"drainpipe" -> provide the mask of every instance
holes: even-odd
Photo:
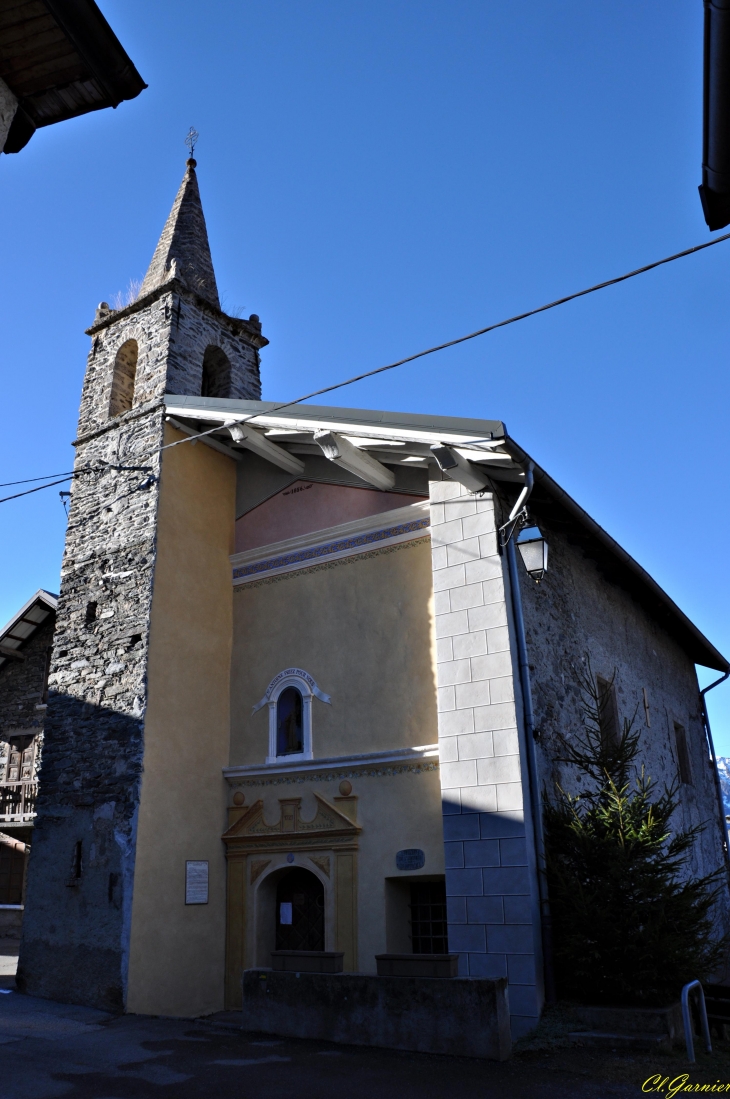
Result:
[[[723,676],[699,692],[700,693],[703,721],[710,755],[712,763],[721,829],[721,839],[726,869],[730,878],[730,853],[728,849],[728,830],[716,757],[705,696],[710,691],[730,677],[730,669]]]
[[[535,742],[535,726],[523,612],[514,539],[515,521],[524,507],[532,491],[534,481],[531,462],[525,466],[525,485],[507,521],[506,528],[512,525],[505,546],[510,582],[512,610],[518,651],[519,671],[523,707],[528,777],[532,810],[532,817],[537,866],[537,875],[546,1001],[555,1003],[556,997],[552,944],[551,920],[547,887],[544,832]]]
[[[730,224],[730,141],[728,137],[730,118],[730,3],[726,0],[704,0],[704,60],[702,184],[699,189],[705,220],[711,232]]]

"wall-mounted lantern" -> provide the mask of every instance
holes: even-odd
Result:
[[[539,528],[535,526],[529,526],[520,531],[516,538],[516,543],[527,572],[536,582],[540,581],[547,569],[548,553],[548,545]]]

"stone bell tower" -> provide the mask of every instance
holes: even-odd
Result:
[[[165,393],[240,399],[260,399],[259,350],[266,344],[257,315],[243,321],[221,311],[195,169],[191,158],[137,299],[117,310],[102,302],[87,333],[92,341],[81,399],[70,513],[62,569],[36,821],[30,863],[18,982],[24,991],[46,997],[116,1009],[125,1005],[138,812],[145,737],[150,610],[154,586]]]

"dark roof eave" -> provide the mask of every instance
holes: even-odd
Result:
[[[15,85],[12,73],[3,70],[0,74],[18,99],[18,107],[2,151],[6,153],[17,153],[26,145],[37,129],[94,111],[118,106],[122,101],[134,99],[147,86],[96,4],[93,0],[42,0],[48,19],[53,21],[73,52],[78,73],[69,79],[68,57],[57,61],[56,67],[44,67],[43,74],[20,88]],[[22,22],[25,12],[22,2],[17,5],[18,19]],[[33,56],[33,44],[25,58]]]
[[[85,63],[89,66],[96,80],[109,98],[109,105],[115,107],[121,102],[137,97],[147,86],[94,0],[44,0],[45,5]]]

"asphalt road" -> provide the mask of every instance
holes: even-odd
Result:
[[[517,1058],[503,1064],[271,1037],[241,1032],[230,1014],[205,1020],[185,1020],[139,1016],[112,1016],[86,1008],[63,1005],[10,992],[0,994],[0,1099],[153,1099],[249,1099],[430,1099],[625,1099],[641,1095],[640,1084],[602,1082],[581,1071],[563,1071],[553,1058]]]

